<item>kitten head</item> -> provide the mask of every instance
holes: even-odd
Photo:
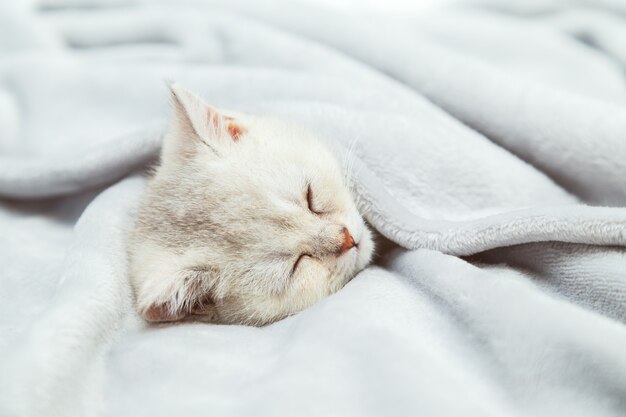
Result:
[[[129,251],[130,271],[140,314],[148,321],[172,321],[194,314],[202,314],[213,322],[264,325],[299,311],[341,288],[369,262],[373,249],[371,235],[358,212],[335,159],[322,143],[306,131],[270,119],[240,114],[219,112],[182,87],[172,85],[173,115],[164,141],[161,162],[141,204],[135,228],[131,235]]]

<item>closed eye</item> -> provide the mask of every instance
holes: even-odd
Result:
[[[314,198],[314,197],[311,185],[309,184],[307,188],[306,197],[307,202],[309,210],[313,213],[319,215],[324,213],[315,209]]]
[[[294,264],[291,271],[291,275],[292,275],[297,271],[299,264],[300,266],[301,261],[308,257],[310,258],[313,256],[307,253],[302,253],[297,259]]]

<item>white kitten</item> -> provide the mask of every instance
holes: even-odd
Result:
[[[270,119],[240,114],[218,112],[187,90],[175,84],[172,88],[173,115],[164,142],[160,166],[150,183],[140,208],[136,226],[130,237],[129,255],[131,281],[135,291],[139,313],[147,321],[173,321],[194,314],[204,314],[207,321],[223,323],[266,324],[300,311],[341,288],[370,261],[373,249],[371,234],[359,214],[336,161],[328,150],[308,132]]]

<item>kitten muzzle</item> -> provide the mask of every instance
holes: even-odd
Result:
[[[339,256],[342,255],[347,252],[354,247],[357,247],[357,243],[354,240],[347,227],[342,228],[343,240],[338,253]]]

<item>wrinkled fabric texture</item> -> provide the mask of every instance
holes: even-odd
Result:
[[[361,10],[349,14],[289,1],[214,1],[48,0],[39,4],[0,5],[0,414],[4,416],[325,416],[626,416],[626,207],[626,5],[619,1],[470,1],[394,18]],[[286,119],[316,131],[348,169],[360,209],[372,227],[393,244],[342,290],[300,314],[263,328],[192,323],[148,325],[137,317],[126,271],[125,240],[146,182],[146,169],[156,160],[169,110],[166,80],[177,80],[215,106]]]

